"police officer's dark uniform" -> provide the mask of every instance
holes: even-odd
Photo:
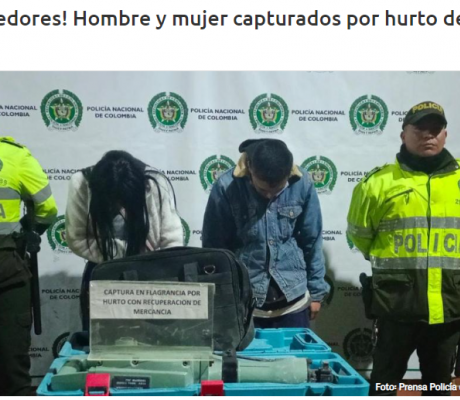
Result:
[[[22,243],[21,200],[33,200],[37,230],[43,232],[53,221],[57,214],[57,207],[50,188],[47,176],[40,165],[27,148],[17,143],[10,137],[0,137],[0,395],[28,395],[30,391],[31,379],[29,374],[30,364],[29,351],[31,339],[31,298],[30,279],[31,275],[24,261],[24,247]]]

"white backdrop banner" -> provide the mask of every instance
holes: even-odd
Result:
[[[320,196],[324,225],[324,252],[332,294],[313,327],[318,334],[357,369],[365,373],[371,369],[371,322],[365,319],[358,277],[361,272],[370,273],[370,266],[346,238],[346,216],[353,188],[366,172],[377,166],[394,161],[400,145],[401,125],[405,112],[420,101],[432,100],[444,106],[449,124],[447,147],[455,156],[460,154],[460,140],[455,131],[460,127],[460,115],[456,112],[455,98],[460,89],[460,72],[409,71],[405,72],[104,72],[0,72],[0,135],[13,137],[30,148],[48,175],[58,204],[60,217],[43,238],[39,261],[43,325],[43,335],[33,338],[30,352],[35,383],[39,382],[69,334],[80,329],[79,314],[79,287],[85,261],[72,254],[67,247],[64,230],[68,181],[74,172],[97,162],[107,150],[123,149],[165,173],[170,179],[176,192],[178,209],[182,218],[186,244],[200,247],[202,219],[211,186],[221,172],[233,166],[239,157],[238,145],[247,138],[275,137],[285,141],[293,153],[296,163],[309,168]],[[413,354],[407,377],[418,376],[418,359]]]

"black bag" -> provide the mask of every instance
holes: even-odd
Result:
[[[248,272],[245,266],[236,259],[233,253],[227,250],[186,247],[176,247],[105,262],[96,266],[92,272],[91,280],[159,281],[215,283],[215,294],[213,332],[214,349],[218,351],[227,351],[242,350],[248,346],[254,337],[254,327],[252,319],[252,314],[255,304],[252,293]]]

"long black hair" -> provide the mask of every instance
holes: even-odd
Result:
[[[87,180],[91,194],[89,209],[87,229],[87,237],[89,238],[90,224],[98,247],[104,260],[114,259],[116,252],[114,244],[115,235],[114,228],[114,218],[124,210],[122,215],[124,219],[123,236],[127,243],[126,256],[138,254],[145,250],[150,224],[146,200],[146,192],[150,187],[150,181],[156,185],[159,195],[160,215],[162,206],[161,192],[158,182],[153,175],[159,172],[149,168],[146,164],[137,159],[127,152],[118,150],[114,150],[106,153],[97,164],[82,171]]]

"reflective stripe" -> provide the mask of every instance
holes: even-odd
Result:
[[[431,228],[450,229],[460,229],[460,218],[454,217],[447,217],[443,218],[437,217],[432,217],[431,222]]]
[[[52,194],[51,189],[49,184],[42,189],[38,192],[36,194],[32,195],[32,200],[35,202],[33,203],[39,204],[45,202]]]
[[[379,232],[409,229],[425,228],[429,228],[429,225],[427,217],[410,217],[406,218],[402,218],[389,220],[384,220],[380,222],[378,229]],[[460,218],[454,217],[431,217],[431,229],[460,229]]]
[[[6,200],[19,199],[21,198],[20,193],[19,193],[13,189],[9,188],[0,188],[0,200]]]
[[[428,228],[428,221],[426,217],[410,217],[408,218],[403,218],[388,220],[384,220],[380,222],[378,229],[379,232],[388,231],[407,229],[424,228]]]
[[[442,295],[442,268],[430,268],[428,271],[428,284],[427,295],[428,299],[429,319],[429,324],[437,324],[444,323],[444,315]]]
[[[14,232],[20,232],[21,230],[21,224],[18,222],[0,222],[0,234],[4,235],[6,234],[10,234]]]
[[[451,270],[460,269],[460,259],[451,257],[410,257],[388,258],[382,258],[371,256],[370,259],[372,268],[381,269],[427,269],[427,268],[431,269],[438,268]]]
[[[374,232],[371,228],[359,227],[355,225],[348,223],[347,231],[352,235],[355,235],[362,238],[371,238],[371,240],[374,236]]]

